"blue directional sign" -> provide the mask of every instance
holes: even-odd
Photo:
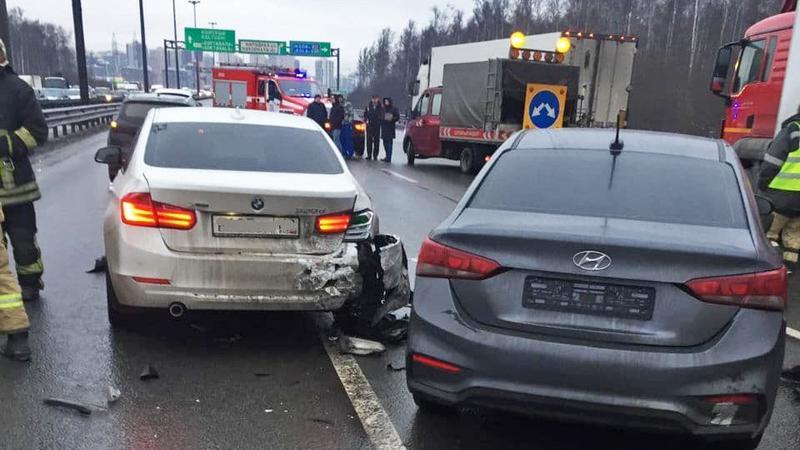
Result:
[[[290,41],[289,47],[291,55],[296,56],[331,57],[331,46],[330,42],[293,41]]]
[[[555,128],[562,127],[564,103],[566,98],[566,87],[558,85],[545,85],[532,83],[527,86],[526,105],[526,114],[523,121],[524,128],[536,128],[540,129]]]

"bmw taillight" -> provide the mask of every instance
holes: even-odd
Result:
[[[351,219],[351,213],[337,213],[317,217],[315,227],[317,232],[321,234],[338,234],[345,233],[349,226]]]
[[[196,223],[196,215],[194,210],[184,208],[154,201],[149,193],[130,193],[121,198],[121,216],[123,223],[133,226],[187,230],[192,229]]]
[[[686,287],[699,299],[707,302],[738,306],[747,308],[773,310],[785,310],[788,292],[786,267],[781,268],[769,271],[739,275],[695,279],[686,283]]]
[[[416,276],[458,279],[472,279],[479,280],[488,278],[498,272],[502,268],[499,264],[491,259],[443,245],[430,239],[426,239],[419,252],[416,271]]]

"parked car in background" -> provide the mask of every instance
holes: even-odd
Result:
[[[194,108],[188,111],[174,108],[149,111],[125,171],[114,180],[104,225],[105,247],[108,260],[107,282],[108,316],[113,327],[137,321],[142,311],[163,309],[178,318],[187,310],[342,310],[362,294],[357,276],[360,252],[355,243],[371,239],[378,231],[369,197],[349,171],[335,146],[320,127],[306,117],[218,108]],[[118,147],[108,147],[97,152],[97,162],[118,161],[121,155]],[[402,262],[400,252],[396,252],[397,266]]]
[[[126,165],[134,138],[139,132],[147,114],[152,108],[192,107],[197,104],[192,98],[170,95],[148,94],[135,94],[127,97],[121,106],[119,111],[110,124],[107,145],[121,148],[122,155],[121,164],[109,164],[109,178],[113,181],[120,168]]]
[[[184,89],[175,89],[161,88],[155,90],[154,93],[161,96],[171,96],[183,98],[193,98],[192,92]]]
[[[760,215],[770,214],[769,200],[754,197],[734,151],[721,141],[673,134],[622,131],[623,149],[608,148],[615,135],[611,130],[522,131],[512,136],[486,164],[450,217],[432,231],[420,250],[408,346],[407,383],[419,407],[442,411],[460,405],[482,405],[570,420],[690,433],[708,440],[730,440],[725,448],[756,449],[773,410],[784,352],[787,273],[779,255],[771,248],[760,225]]]
[[[70,100],[67,90],[58,88],[43,88],[39,90],[40,94],[39,98],[43,101],[66,101]]]

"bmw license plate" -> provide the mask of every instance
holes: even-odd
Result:
[[[536,309],[608,316],[627,319],[648,320],[652,318],[654,308],[655,288],[568,280],[539,277],[526,277],[523,298],[523,306],[527,308]]]
[[[299,237],[299,219],[287,217],[249,216],[226,216],[216,215],[212,217],[213,229],[213,236],[220,237],[259,238],[294,238]]]

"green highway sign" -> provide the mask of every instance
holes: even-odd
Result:
[[[228,52],[232,53],[236,52],[236,47],[235,30],[196,28],[185,27],[185,48],[188,50],[214,52]]]
[[[290,41],[289,54],[293,56],[329,57],[331,56],[331,43],[329,42],[294,41]]]
[[[285,41],[267,41],[259,40],[239,39],[239,53],[256,54],[279,55],[287,55],[288,53],[287,47]]]

